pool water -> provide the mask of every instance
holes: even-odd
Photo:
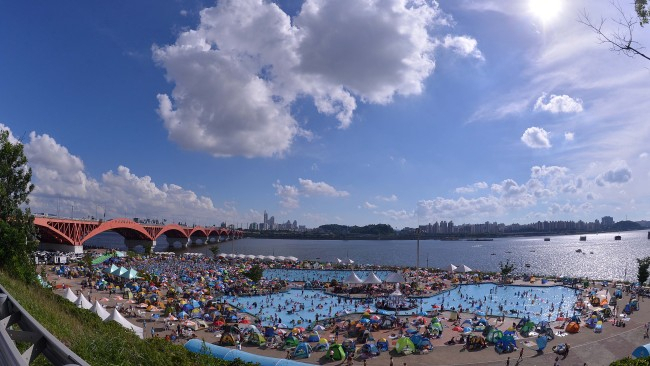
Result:
[[[280,279],[295,282],[305,282],[312,281],[329,282],[334,279],[340,282],[347,278],[351,273],[353,271],[347,270],[323,270],[305,269],[301,270],[291,269],[266,269],[263,276],[267,279]],[[379,270],[373,272],[383,281],[389,274],[394,273],[394,271]],[[364,270],[357,271],[354,271],[361,280],[365,280],[372,271]]]
[[[542,287],[520,286],[499,286],[492,284],[481,284],[477,285],[461,285],[453,289],[428,298],[417,299],[418,309],[400,312],[399,315],[410,315],[422,311],[427,312],[433,310],[433,305],[444,306],[445,310],[461,308],[472,313],[482,311],[489,315],[504,315],[512,317],[529,317],[536,322],[542,320],[554,320],[561,314],[568,316],[573,315],[573,306],[577,298],[575,290],[560,286]],[[276,325],[281,322],[287,329],[299,325],[305,327],[316,320],[317,314],[319,320],[349,313],[362,313],[368,308],[373,312],[377,311],[374,302],[368,306],[361,300],[352,300],[330,295],[318,290],[294,290],[283,293],[262,296],[240,297],[225,297],[226,301],[238,307],[244,312],[258,316],[264,326]]]

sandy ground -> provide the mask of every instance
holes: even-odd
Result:
[[[442,338],[433,340],[434,349],[426,354],[416,354],[405,356],[396,355],[391,352],[384,352],[379,356],[365,361],[365,365],[389,365],[392,356],[394,366],[411,365],[506,365],[509,357],[511,365],[553,365],[557,356],[551,351],[553,346],[559,343],[571,343],[571,353],[565,358],[560,357],[559,365],[607,365],[613,361],[630,355],[637,346],[650,343],[649,339],[643,339],[644,325],[650,321],[650,312],[642,298],[640,310],[632,314],[624,327],[617,327],[609,322],[603,325],[603,333],[595,333],[590,329],[584,328],[578,333],[556,338],[549,343],[544,353],[540,354],[533,349],[524,346],[523,358],[518,363],[519,351],[499,355],[491,345],[482,350],[470,352],[463,349],[462,345],[443,345],[454,335],[457,339],[460,333],[450,330],[454,326],[447,319],[449,312],[441,314],[443,324],[445,328]],[[149,312],[143,317],[125,317],[134,324],[141,327],[146,321],[145,337],[151,337],[152,325],[156,336],[164,337],[172,332],[165,330],[165,323],[161,316],[161,320],[153,321]],[[86,289],[82,292],[93,304],[96,299],[110,312],[119,302],[125,306],[138,305],[124,300],[117,300],[116,295],[110,296],[107,291],[98,291]],[[244,345],[242,350],[271,357],[286,358],[286,351]],[[81,282],[83,278],[67,279],[48,272],[47,280],[67,285],[76,293],[81,290]],[[324,358],[325,352],[314,352],[311,357],[299,361],[311,364],[323,364],[340,365],[339,361],[329,361]],[[209,343],[215,343],[219,340],[214,334],[200,329],[195,336]],[[376,331],[372,333],[375,339],[386,338],[398,333],[397,329]],[[498,328],[504,330],[519,319],[507,318]],[[329,329],[320,332],[321,336],[333,339],[335,334]],[[626,294],[619,304],[626,304],[630,298]],[[353,364],[364,365],[364,360],[356,358]],[[497,318],[488,318],[489,323],[495,325]],[[524,339],[520,338],[517,343],[521,350]],[[350,319],[359,319],[359,314],[349,316]],[[553,322],[552,327],[560,326],[562,322]],[[56,289],[56,293],[63,294],[64,289]],[[184,343],[186,339],[179,339],[178,344]],[[463,318],[471,317],[471,314],[463,314]],[[529,283],[519,283],[523,285],[532,285]],[[533,343],[536,339],[530,338]],[[534,285],[542,285],[538,282]]]

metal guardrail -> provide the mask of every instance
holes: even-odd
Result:
[[[90,366],[90,365],[73,352],[57,339],[22,308],[18,302],[0,285],[0,366],[19,366],[28,365],[41,354],[55,366],[64,365]],[[16,342],[32,344],[22,354],[17,347]]]

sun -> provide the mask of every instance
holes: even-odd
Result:
[[[529,0],[529,9],[531,13],[545,23],[550,21],[554,19],[560,12],[562,8],[562,0]]]

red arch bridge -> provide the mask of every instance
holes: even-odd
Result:
[[[170,246],[179,242],[183,248],[189,244],[203,244],[225,240],[235,240],[243,237],[243,231],[219,227],[203,227],[199,226],[187,227],[174,224],[162,225],[153,225],[141,224],[126,218],[119,218],[106,221],[63,219],[47,217],[35,217],[34,223],[40,233],[41,249],[81,253],[85,242],[101,233],[112,231],[117,233],[124,237],[127,248],[131,249],[138,245],[154,248],[158,238],[165,235]]]

